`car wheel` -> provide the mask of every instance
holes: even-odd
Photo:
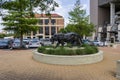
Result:
[[[28,49],[30,47],[28,45],[24,45],[26,46],[24,47]]]
[[[100,46],[98,43],[97,46]]]
[[[10,50],[14,49],[12,48],[14,47],[9,47]]]

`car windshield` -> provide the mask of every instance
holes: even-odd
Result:
[[[17,41],[15,42],[13,43],[21,43]]]
[[[96,40],[95,40],[94,42],[100,42]]]
[[[42,39],[39,41],[50,41],[50,39]]]
[[[20,43],[20,40],[14,40],[14,43]]]
[[[8,40],[0,40],[0,43],[8,43]]]
[[[39,41],[34,41],[34,40],[30,42],[35,43]]]

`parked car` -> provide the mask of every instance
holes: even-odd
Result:
[[[109,46],[109,43],[107,41],[103,41],[105,42],[102,42],[103,46]]]
[[[29,44],[30,40],[31,39],[23,39],[23,42],[27,44]]]
[[[46,39],[40,39],[40,44],[43,46],[48,46],[52,45],[52,43],[49,38],[44,38]]]
[[[96,46],[108,46],[109,45],[107,41],[102,42],[102,41],[95,40],[94,42],[93,40],[93,44]]]
[[[0,48],[10,48],[10,46],[12,43],[12,39],[1,39],[0,42]]]
[[[21,47],[20,44],[20,40],[18,39],[19,40],[14,40],[10,48],[10,49],[14,49],[19,48]],[[27,44],[23,42],[22,45],[22,48],[27,48],[26,45]]]
[[[103,46],[103,43],[101,41],[95,40],[94,39],[93,44],[96,46]]]
[[[41,46],[40,41],[37,39],[33,39],[29,41],[28,47],[31,48],[36,48],[40,46]]]
[[[95,46],[103,46],[103,42],[96,40],[94,40],[93,43]]]
[[[95,44],[91,41],[87,39],[81,41],[85,44],[91,45],[91,46]]]

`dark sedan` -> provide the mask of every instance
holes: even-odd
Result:
[[[11,40],[7,39],[1,39],[0,42],[0,48],[9,48],[10,46],[10,44]]]

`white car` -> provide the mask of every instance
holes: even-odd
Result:
[[[40,42],[38,41],[40,40],[35,40],[37,39],[33,40],[35,39],[31,40],[30,41],[28,45],[29,48],[36,48],[41,46]]]
[[[92,42],[94,43],[93,44],[96,46],[108,46],[108,43],[106,41],[104,42],[96,40]]]
[[[103,46],[103,42],[96,40],[92,42],[94,43],[93,44],[96,46]]]
[[[21,47],[20,44],[20,40],[14,40],[11,46],[10,45],[10,49],[20,48]],[[27,48],[26,43],[23,42],[22,45],[23,48]]]
[[[40,44],[43,46],[48,46],[52,45],[52,43],[49,38],[44,38],[46,39],[40,39]]]

